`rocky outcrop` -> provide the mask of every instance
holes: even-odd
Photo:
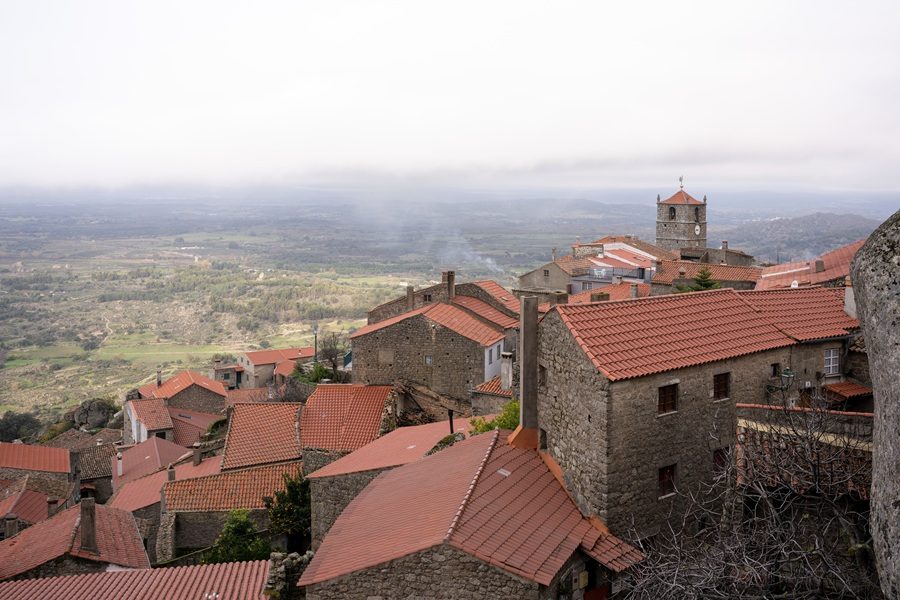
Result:
[[[81,428],[94,429],[106,426],[109,420],[117,411],[116,405],[106,400],[100,399],[92,399],[84,402],[76,408],[73,414],[73,419],[76,427]]]
[[[863,326],[875,398],[875,415],[873,440],[872,511],[871,524],[881,585],[887,598],[900,599],[900,480],[897,476],[897,466],[900,462],[900,352],[900,210],[873,233],[854,259],[851,272],[859,316]]]

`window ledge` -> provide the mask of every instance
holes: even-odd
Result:
[[[674,410],[676,411],[671,411],[664,413],[658,413],[655,418],[661,418],[666,417],[672,415],[678,414],[678,410]]]
[[[665,500],[673,497],[676,495],[674,491],[670,493],[666,494],[658,497],[658,500]]]
[[[716,399],[711,400],[715,403],[723,402],[732,400],[731,399],[730,395],[729,397],[727,397]]]

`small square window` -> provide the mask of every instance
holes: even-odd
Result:
[[[826,376],[831,375],[838,375],[840,366],[839,353],[838,349],[826,349],[824,353],[824,372]]]
[[[424,358],[424,364],[427,366],[432,366],[433,362],[433,355],[425,355]]]
[[[427,293],[425,294],[424,295],[424,302],[428,303],[432,302],[432,294],[428,293]]]
[[[781,364],[777,362],[770,365],[770,377],[780,377],[781,373]]]
[[[547,370],[545,366],[541,365],[540,364],[538,372],[538,385],[541,387],[545,387],[547,382]]]
[[[672,384],[658,388],[658,414],[665,414],[677,411],[677,406],[678,384]]]
[[[222,379],[225,380],[230,380],[231,376],[232,375],[228,372],[226,372],[222,374]]]
[[[549,277],[550,273],[549,269],[544,269],[543,272],[544,277]]]
[[[713,396],[715,400],[725,399],[730,397],[730,373],[714,374],[713,388],[714,386],[714,392]]]
[[[672,464],[659,469],[658,474],[658,493],[659,497],[663,497],[675,493],[675,487],[676,465]]]

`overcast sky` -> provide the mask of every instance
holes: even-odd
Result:
[[[900,2],[775,1],[771,2],[531,2],[249,1],[55,2],[0,0],[0,186],[8,185],[275,184],[374,179],[468,185],[670,186],[683,173],[689,183],[735,187],[900,191]]]

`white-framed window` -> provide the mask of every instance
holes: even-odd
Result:
[[[432,366],[433,364],[433,355],[427,355],[427,353],[424,357],[424,364],[427,366]]]
[[[840,371],[840,367],[839,350],[833,348],[824,350],[824,371],[825,375],[838,375]]]
[[[493,363],[493,348],[492,346],[489,350],[488,363],[491,364]]]

